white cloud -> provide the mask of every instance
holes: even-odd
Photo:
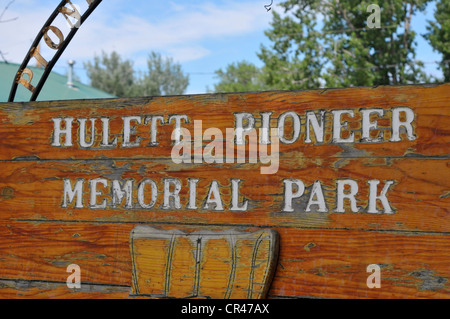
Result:
[[[208,40],[216,41],[221,38],[242,36],[266,27],[270,16],[259,1],[229,1],[218,3],[204,1],[202,5],[179,4],[172,1],[169,5],[172,9],[172,14],[166,17],[157,17],[157,12],[143,12],[141,16],[132,15],[126,11],[126,1],[104,1],[92,14],[76,35],[67,50],[73,59],[82,60],[91,59],[94,53],[98,54],[103,50],[107,52],[114,50],[126,56],[133,56],[140,52],[158,51],[173,54],[175,60],[186,61],[201,58],[208,54],[211,50],[208,46]],[[53,9],[43,5],[37,5],[38,1],[34,1],[35,5],[23,6],[19,12],[10,8],[8,16],[18,16],[19,20],[0,25],[0,50],[8,53],[6,57],[14,62],[21,62],[37,33]],[[68,28],[62,16],[58,25],[66,36]],[[43,53],[47,53],[50,58],[55,51],[42,47]]]
[[[173,59],[175,61],[182,62],[194,60],[202,58],[208,55],[211,51],[205,48],[200,46],[195,46],[197,47],[177,47],[168,49],[169,54]]]
[[[4,53],[7,60],[14,62],[21,62],[25,56],[37,33],[45,22],[46,16],[51,14],[44,10],[25,13],[8,10],[9,16],[14,17],[18,17],[18,19],[16,20],[0,24],[0,50]]]
[[[116,50],[124,54],[129,54],[145,50],[149,51],[154,50],[171,52],[180,47],[184,48],[193,47],[190,51],[198,53],[188,55],[194,58],[202,57],[208,50],[206,40],[216,40],[221,37],[240,36],[262,28],[266,25],[269,17],[263,8],[252,3],[238,2],[230,2],[227,6],[208,3],[202,6],[191,6],[177,7],[172,16],[153,22],[151,17],[147,18],[122,14],[118,17],[112,17],[102,16],[90,22],[90,29],[101,30],[94,35],[90,33],[83,34],[84,41],[92,47],[101,45],[106,51]],[[259,7],[259,13],[255,13]]]
[[[212,72],[232,59],[250,55],[237,44],[247,43],[262,35],[262,31],[268,28],[272,16],[264,7],[265,2],[257,0],[197,0],[190,2],[179,0],[162,1],[158,0],[104,0],[97,8],[78,31],[55,67],[56,72],[65,73],[67,69],[67,59],[76,60],[75,71],[81,78],[84,83],[89,82],[82,64],[103,52],[117,51],[123,58],[132,60],[136,68],[145,70],[148,53],[155,51],[172,58],[183,65],[190,64],[189,71],[204,72]],[[21,63],[37,34],[58,3],[53,0],[16,0],[8,11],[8,17],[18,17],[18,20],[0,25],[0,50],[6,54],[7,61]],[[193,77],[190,87],[199,92],[212,82],[209,77]],[[56,53],[42,41],[41,46],[42,54],[48,61]],[[56,25],[66,36],[69,31],[66,21],[60,14]],[[85,0],[71,0],[75,4],[80,4],[82,11],[86,9]],[[252,53],[257,52],[257,45]],[[133,1],[131,6],[128,1]],[[30,63],[35,63],[33,58]],[[55,42],[58,40],[53,36]]]

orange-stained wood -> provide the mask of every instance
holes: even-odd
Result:
[[[258,299],[265,298],[270,286],[277,262],[279,246],[278,234],[274,231],[268,229],[255,232],[240,232],[235,230],[186,232],[178,230],[165,230],[158,228],[138,225],[132,231],[130,237],[130,244],[133,278],[132,293],[136,296],[146,296],[156,298],[189,298]]]
[[[315,90],[292,92],[271,92],[78,101],[61,101],[0,104],[0,287],[1,298],[108,298],[212,296],[220,298],[260,297],[405,298],[450,298],[450,256],[450,181],[449,167],[450,141],[450,84]],[[223,291],[230,283],[230,242],[216,237],[213,245],[202,246],[202,268],[196,267],[195,251],[188,238],[191,234],[232,233],[237,231],[247,235],[264,232],[277,233],[279,237],[278,258],[273,266],[265,268],[273,281],[257,278],[254,294],[248,294],[249,277],[252,269],[250,256],[255,244],[238,242],[235,259],[241,262],[235,273],[236,287]],[[133,229],[150,231],[156,227],[165,234],[181,233],[172,252],[173,277],[164,276],[164,257],[170,247],[164,239],[157,244],[148,233],[133,241]],[[256,140],[238,157],[239,123],[243,130],[256,135]],[[81,270],[81,289],[69,288],[67,266],[78,264]],[[381,288],[368,288],[368,265],[379,265]],[[177,132],[182,134],[181,143],[190,135],[193,141],[176,145]],[[182,163],[171,151],[183,144],[176,154],[186,153]],[[216,155],[223,155],[222,162],[207,162]],[[227,137],[226,129],[234,129],[238,136]],[[264,144],[264,128],[276,130],[267,130],[269,144]],[[227,159],[227,150],[234,153]]]
[[[268,294],[268,298],[293,297],[370,298],[448,298],[448,271],[450,264],[447,254],[450,248],[447,234],[429,232],[373,231],[340,229],[275,227],[281,239],[279,257],[274,279]],[[89,222],[53,222],[10,221],[1,223],[0,228],[2,240],[0,266],[2,270],[2,296],[15,297],[11,289],[16,288],[17,297],[24,295],[38,295],[56,299],[65,289],[69,298],[85,298],[87,291],[102,298],[115,298],[120,290],[122,298],[130,298],[132,283],[132,266],[129,245],[129,235],[136,224],[116,222],[103,223]],[[81,266],[81,289],[69,289],[65,286],[68,275],[65,268],[73,262]],[[369,274],[366,270],[368,264],[381,264],[381,289],[367,288],[366,281]],[[214,230],[223,231],[224,227],[182,225],[188,231]],[[180,224],[157,224],[161,228],[169,230],[180,228]],[[241,231],[257,231],[258,228],[242,227]],[[53,291],[50,287],[59,282],[59,290]]]
[[[173,223],[208,225],[255,225],[265,227],[287,226],[292,227],[318,227],[413,231],[430,231],[449,232],[448,211],[450,180],[442,177],[448,169],[448,159],[413,159],[393,160],[389,166],[385,159],[356,158],[345,160],[345,167],[333,167],[340,159],[327,159],[320,161],[320,165],[311,160],[301,160],[305,166],[293,168],[281,163],[277,174],[260,175],[255,164],[242,165],[240,169],[232,170],[219,167],[198,165],[194,168],[178,168],[171,163],[152,162],[148,160],[130,161],[121,160],[71,161],[39,161],[3,162],[0,174],[0,200],[3,219],[43,221],[85,221],[141,223],[150,221],[161,223],[169,221]],[[106,199],[108,203],[112,202],[112,180],[132,180],[132,209],[127,208],[125,198],[113,208],[109,203],[105,209],[90,209],[91,193],[88,180],[101,177],[106,179],[108,186],[99,185],[98,190],[102,192],[97,201]],[[386,180],[395,180],[396,184],[391,187],[386,195],[395,214],[369,214],[365,212],[368,206],[369,190],[368,180],[378,178],[383,186]],[[345,213],[336,213],[336,180],[352,178],[358,182],[357,205],[362,209],[358,213],[351,212],[348,199],[344,201]],[[293,212],[283,212],[284,179],[295,178],[303,181],[306,188],[305,195],[293,201],[297,206]],[[163,209],[164,199],[164,179],[170,176],[180,179],[180,209]],[[138,185],[146,177],[154,180],[158,191],[155,204],[152,208],[147,209],[140,207],[137,199]],[[64,179],[69,179],[73,184],[79,179],[86,180],[83,184],[82,208],[75,208],[75,200],[64,207]],[[304,212],[311,193],[311,187],[317,179],[321,181],[328,212],[312,211],[318,207],[311,205],[311,212]],[[218,182],[224,210],[205,209],[203,204],[214,179]],[[232,199],[230,178],[240,179],[239,201],[249,200],[248,209],[242,212],[229,212]],[[198,178],[196,209],[187,208],[189,201],[189,180],[193,177]],[[145,200],[149,203],[151,196],[147,194]],[[382,204],[378,202],[379,211],[383,209]]]
[[[418,138],[412,141],[405,138],[403,132],[401,141],[393,143],[355,143],[351,145],[357,152],[353,154],[359,157],[383,157],[387,158],[447,155],[448,145],[450,141],[448,124],[449,120],[448,99],[449,84],[431,86],[412,86],[313,90],[307,91],[196,95],[192,96],[152,97],[123,99],[76,101],[61,101],[18,103],[2,103],[0,110],[0,138],[2,145],[0,160],[69,159],[115,158],[136,159],[169,159],[173,143],[171,135],[175,125],[175,115],[188,115],[188,124],[182,118],[179,123],[193,134],[194,120],[202,120],[203,132],[208,128],[219,128],[225,136],[225,129],[234,127],[234,113],[245,112],[255,115],[256,127],[261,127],[261,112],[272,112],[270,119],[271,127],[277,127],[278,119],[284,112],[293,111],[301,116],[301,130],[299,138],[293,143],[288,145],[280,144],[280,152],[289,157],[295,156],[316,158],[333,157],[349,157],[349,150],[332,143],[332,110],[348,109],[354,111],[354,116],[342,115],[342,119],[348,122],[349,128],[354,132],[356,142],[361,138],[361,109],[370,108],[380,108],[384,110],[384,116],[372,115],[377,120],[378,128],[371,134],[384,131],[384,141],[391,139],[391,121],[393,109],[406,106],[412,109],[416,115],[413,125]],[[73,117],[72,134],[73,146],[55,147],[51,145],[54,126],[52,119]],[[306,132],[305,113],[312,110],[318,115],[321,111],[325,111],[325,126],[324,143],[315,144],[315,134],[311,131],[312,143],[305,143]],[[79,144],[79,119],[96,119],[95,143],[90,148],[81,148]],[[136,133],[131,135],[131,143],[138,135],[140,139],[139,147],[123,147],[123,118],[127,116],[141,116],[141,125],[134,121],[129,122],[135,129]],[[109,143],[117,137],[117,147],[100,147],[103,139],[101,117],[109,119]],[[153,146],[150,133],[154,116],[157,146]],[[91,122],[86,120],[86,140],[89,141]],[[342,129],[342,137],[348,134],[349,129]],[[290,117],[286,117],[287,127],[292,122]],[[64,136],[59,140],[64,145]],[[291,133],[287,128],[286,137]]]

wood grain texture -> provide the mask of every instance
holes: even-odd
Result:
[[[267,298],[323,297],[328,298],[450,298],[450,176],[449,172],[450,144],[450,84],[435,85],[317,90],[290,92],[273,92],[80,101],[62,101],[0,104],[0,270],[0,298],[133,298],[133,271],[129,240],[132,230],[138,225],[156,227],[169,231],[179,229],[189,232],[228,231],[232,229],[249,232],[274,230],[280,235],[279,259]],[[132,140],[140,138],[138,147],[121,147],[124,140],[124,116],[162,116],[167,123],[170,115],[185,114],[190,120],[181,125],[194,133],[194,120],[202,120],[203,130],[214,127],[222,131],[235,126],[235,113],[248,112],[255,117],[257,129],[262,125],[261,112],[272,112],[270,126],[276,128],[282,113],[292,111],[300,116],[301,128],[297,142],[279,145],[279,167],[275,174],[260,174],[261,163],[205,163],[175,164],[171,158],[173,122],[158,126],[158,146],[150,146],[149,125],[133,123]],[[410,139],[404,126],[400,131],[400,141],[392,143],[393,109],[405,106],[414,112],[413,129],[416,138]],[[54,132],[54,118],[74,118],[72,133],[73,146],[56,147],[51,145]],[[313,133],[311,143],[306,142],[306,112],[314,111],[316,115],[325,110],[324,141],[319,143]],[[370,117],[379,125],[371,133],[384,138],[378,143],[363,142],[362,111],[369,108],[383,109],[383,116]],[[355,143],[337,143],[333,141],[333,110],[351,110],[355,116],[342,115],[349,127],[342,129],[344,139],[353,132]],[[358,188],[355,199],[358,212],[354,212],[349,199],[343,200],[343,212],[336,212],[339,200],[337,182],[354,181]],[[79,118],[95,118],[94,147],[82,148],[77,141],[80,137]],[[378,213],[369,213],[371,179],[379,182],[376,195],[380,196],[383,185],[392,182],[385,195],[393,211],[383,214],[384,205],[380,199],[375,200]],[[303,181],[305,193],[292,201],[293,212],[282,211],[287,192],[285,182],[290,180]],[[154,206],[145,208],[139,202],[138,187],[146,179],[154,180],[156,189]],[[179,208],[172,197],[168,208],[164,208],[165,183],[167,179],[180,181]],[[66,269],[72,263],[81,267],[81,289],[70,289],[65,285],[69,274]],[[381,288],[368,288],[366,281],[369,275],[366,267],[374,263],[381,267]],[[117,138],[118,147],[102,148],[102,129],[100,118],[110,118],[110,140]],[[114,199],[113,181],[131,183],[131,206],[127,206],[126,194],[120,199]],[[82,180],[81,207],[76,207],[77,194],[65,204],[64,183],[70,182],[72,187]],[[321,184],[326,211],[321,213],[319,204],[312,204],[312,211],[307,211],[315,182]],[[238,205],[248,201],[248,208],[242,211],[230,211],[233,199],[232,179],[239,180]],[[204,203],[219,195],[224,207],[219,211]],[[189,179],[197,178],[195,202],[190,203]],[[105,185],[99,184],[93,196],[90,182],[95,179],[104,179]],[[152,193],[148,184],[144,194],[144,203],[149,204]],[[92,208],[92,197],[97,204],[106,199],[106,208]],[[219,191],[212,197],[207,197],[216,181]],[[292,133],[292,122],[286,121],[287,136]],[[149,250],[146,242],[140,249]]]
[[[4,170],[0,171],[0,190],[7,194],[0,197],[3,219],[46,221],[54,220],[81,221],[118,221],[136,223],[149,221],[206,224],[216,224],[306,227],[324,227],[358,229],[369,229],[450,232],[450,222],[448,216],[450,198],[446,195],[450,189],[450,179],[444,178],[450,162],[446,159],[408,159],[393,161],[387,166],[385,160],[357,158],[345,160],[345,166],[334,168],[338,160],[324,160],[319,163],[301,160],[304,166],[296,169],[282,164],[277,174],[267,175],[255,174],[254,164],[243,165],[232,171],[215,166],[201,166],[179,169],[171,164],[151,162],[147,160],[131,161],[98,160],[94,161],[32,161],[3,163]],[[101,177],[108,180],[107,187],[98,188],[104,193],[98,200],[106,199],[108,203],[112,202],[111,181],[117,179],[133,181],[133,208],[125,208],[125,199],[113,209],[109,203],[106,209],[93,209],[89,207],[91,193],[88,180]],[[395,210],[395,214],[369,214],[364,211],[368,204],[369,180],[375,177],[383,182],[392,179],[397,182],[387,194],[391,205]],[[336,179],[353,178],[359,185],[358,202],[361,212],[352,213],[345,200],[346,213],[336,213]],[[298,206],[298,210],[291,212],[282,212],[283,200],[283,181],[287,178],[298,178],[306,184],[305,196],[294,201]],[[163,179],[170,176],[179,178],[181,182],[180,199],[181,209],[162,209],[163,199]],[[75,208],[73,202],[63,209],[63,179],[69,179],[74,183],[79,179],[84,179],[83,208]],[[137,185],[145,178],[151,178],[156,182],[158,193],[154,207],[146,210],[139,206],[137,200]],[[322,182],[328,212],[305,212],[305,206],[313,184],[317,179]],[[221,188],[221,197],[224,203],[224,211],[216,211],[202,208],[202,203],[208,194],[208,190],[213,180],[217,180]],[[249,202],[249,209],[243,212],[232,212],[228,210],[231,201],[230,178],[241,178],[240,188],[241,202],[245,197]],[[196,203],[199,209],[187,209],[189,194],[188,177],[198,178]]]
[[[121,147],[124,116],[143,116],[161,115],[167,123],[169,115],[180,114],[188,114],[190,122],[182,125],[193,132],[193,120],[203,120],[203,128],[215,127],[225,132],[225,128],[233,128],[235,112],[248,112],[258,116],[261,111],[273,111],[271,126],[275,128],[277,119],[285,111],[295,111],[302,117],[308,111],[349,109],[354,110],[356,116],[347,119],[357,141],[361,136],[361,115],[359,110],[363,108],[383,108],[386,114],[378,121],[379,129],[385,132],[385,140],[390,139],[391,109],[396,107],[407,106],[413,109],[417,116],[414,124],[419,138],[413,141],[403,140],[396,143],[356,143],[352,146],[359,151],[358,157],[417,157],[447,155],[450,140],[448,125],[450,113],[448,107],[449,83],[435,86],[414,86],[316,90],[293,92],[270,92],[235,94],[217,94],[205,95],[80,101],[64,101],[21,103],[3,103],[0,112],[0,138],[2,145],[0,160],[47,159],[130,158],[130,149]],[[50,146],[54,124],[51,119],[56,117],[97,118],[96,143],[94,149],[83,149],[75,142],[79,133],[77,121],[73,125],[74,147],[57,148]],[[303,121],[299,141],[289,145],[281,145],[280,150],[285,156],[318,157],[349,157],[342,148],[331,143],[331,131],[330,114],[326,113],[324,145],[304,144],[305,130]],[[174,126],[173,122],[165,125],[158,124],[158,147],[149,147],[149,124],[136,125],[136,135],[141,138],[140,147],[133,148],[132,158],[154,158],[170,159],[170,151],[173,146],[171,135]],[[101,140],[100,117],[109,116],[111,140],[117,136],[119,148],[103,149],[98,146]]]
[[[450,264],[446,255],[450,247],[447,235],[439,233],[421,233],[353,230],[320,228],[316,229],[288,228],[271,228],[280,234],[280,253],[274,279],[268,294],[268,298],[295,297],[370,298],[448,298],[449,291],[448,274]],[[129,250],[129,235],[135,224],[117,223],[43,222],[39,223],[21,222],[9,222],[1,225],[2,235],[0,268],[3,269],[2,280],[13,280],[19,285],[19,278],[22,282],[34,282],[38,277],[41,282],[55,282],[65,285],[67,277],[66,267],[72,263],[80,264],[82,284],[121,289],[129,287],[122,295],[125,299],[130,297],[132,282],[131,256]],[[365,282],[369,274],[366,270],[367,264],[379,263],[382,267],[382,285],[380,289],[368,289]],[[225,227],[191,226],[185,225],[186,231],[196,231],[208,229],[223,230]],[[65,288],[73,298],[84,298],[83,290]],[[152,224],[167,230],[178,228],[179,225]],[[246,227],[241,231],[254,231],[259,229]],[[109,298],[108,292],[104,292],[101,297]],[[52,291],[48,290],[47,296],[52,297]]]
[[[198,298],[231,299],[260,299],[265,298],[270,287],[277,263],[279,248],[279,238],[276,232],[268,229],[252,232],[240,232],[236,230],[186,232],[181,230],[174,229],[169,231],[153,227],[140,225],[135,227],[130,234],[130,248],[132,264],[132,295],[139,297],[144,296],[154,298]]]
[[[76,290],[68,289],[66,283],[59,282],[26,280],[21,279],[11,280],[0,280],[0,288],[2,299],[103,299],[106,297],[112,299],[121,299],[128,298],[130,290],[128,286],[100,285],[84,283],[81,288]]]

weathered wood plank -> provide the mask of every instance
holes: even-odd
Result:
[[[80,289],[68,289],[66,283],[56,282],[25,280],[21,279],[17,280],[0,280],[0,296],[4,299],[87,299],[103,299],[107,298],[112,299],[123,299],[128,298],[130,289],[128,286],[115,286],[84,283],[83,284]]]
[[[317,162],[310,160],[300,160],[300,165],[282,163],[277,174],[267,175],[255,174],[250,164],[239,166],[233,171],[215,166],[196,166],[179,169],[167,162],[133,161],[57,161],[3,162],[0,174],[0,219],[31,220],[40,221],[61,220],[141,222],[155,221],[176,223],[256,225],[269,226],[321,227],[355,229],[375,229],[450,232],[449,206],[450,179],[442,177],[447,176],[449,161],[445,159],[414,159],[394,160],[387,164],[385,160],[358,158],[344,160],[328,159]],[[348,199],[343,201],[344,213],[335,212],[337,205],[336,180],[353,179],[358,185],[358,193],[355,197],[359,212],[353,212]],[[380,200],[376,201],[379,214],[367,213],[370,190],[368,180],[379,179],[377,196],[388,180],[395,180],[385,196],[394,213],[385,215],[385,208]],[[293,212],[284,212],[285,180],[294,178],[303,181],[306,189],[303,196],[293,199]],[[181,187],[179,209],[172,205],[164,209],[164,178],[179,178]],[[154,179],[157,189],[155,204],[149,208],[140,206],[138,199],[138,185],[146,178]],[[122,186],[127,181],[132,181],[131,198],[131,208],[127,207],[126,196],[116,202],[116,208],[112,206],[112,180],[120,181]],[[327,212],[319,212],[319,205],[310,205],[310,212],[306,211],[313,185],[317,180],[321,182]],[[214,180],[218,182],[223,209],[217,210],[203,205]],[[77,196],[71,202],[64,190],[64,180],[70,180],[71,190],[79,180],[83,180],[82,207],[76,208]],[[99,184],[98,189],[103,195],[96,196],[96,203],[108,200],[105,208],[92,209],[90,180],[104,177],[106,185]],[[248,200],[247,211],[231,211],[232,195],[230,179],[239,179],[239,205]],[[197,198],[195,202],[197,209],[188,209],[190,192],[189,178],[199,178],[196,188]],[[152,190],[147,184],[144,202],[150,205]]]
[[[450,294],[449,274],[450,262],[446,255],[450,247],[449,234],[350,230],[318,229],[274,228],[280,235],[280,251],[277,270],[269,294],[269,298],[305,296],[340,298],[448,298]],[[81,267],[81,284],[100,285],[115,287],[131,286],[131,256],[128,248],[130,232],[135,225],[122,223],[68,223],[44,222],[40,223],[20,222],[1,222],[0,267],[2,269],[1,282],[20,278],[25,282],[47,281],[64,284],[69,274],[65,271],[68,265],[74,263]],[[366,269],[369,264],[381,265],[381,289],[369,289],[365,283],[369,274]],[[20,282],[11,282],[5,291],[0,288],[0,296],[14,296],[10,289],[17,288],[20,292]],[[60,287],[53,293],[65,297],[72,289]],[[41,293],[31,290],[42,297],[54,297],[50,288]],[[94,291],[97,297],[112,298],[107,289],[102,296],[100,291]],[[189,231],[211,229],[207,227],[185,227]],[[166,229],[180,228],[173,225],[158,224],[157,226]],[[118,296],[127,297],[121,288]]]
[[[322,157],[347,157],[353,154],[333,143],[333,110],[351,110],[354,115],[342,114],[342,122],[348,122],[348,128],[342,128],[342,137],[347,138],[353,132],[355,154],[366,157],[386,157],[391,158],[406,156],[416,157],[448,155],[450,112],[447,104],[450,97],[450,84],[444,84],[429,87],[418,86],[363,88],[290,92],[271,92],[146,98],[82,101],[67,101],[32,103],[3,103],[0,109],[0,138],[2,145],[0,160],[27,159],[108,158],[169,158],[173,143],[170,136],[175,127],[176,118],[168,119],[174,115],[186,115],[188,122],[180,118],[180,124],[194,134],[194,120],[201,120],[203,129],[218,128],[225,134],[226,128],[235,128],[235,113],[250,112],[255,118],[255,129],[262,126],[261,112],[272,112],[270,126],[276,127],[283,113],[293,111],[301,117],[300,134],[293,144],[280,144],[281,156]],[[399,142],[388,142],[392,137],[392,110],[402,107],[410,108],[416,114],[411,124],[417,139],[409,140],[402,130]],[[371,114],[371,121],[377,122],[378,127],[371,133],[374,137],[383,135],[383,143],[359,143],[362,136],[362,108],[383,109],[383,115]],[[317,116],[325,110],[324,141],[319,144],[311,128],[311,143],[306,143],[306,113],[310,110]],[[66,118],[72,117],[72,146],[64,145],[64,135],[59,136],[62,147],[51,146],[55,125],[53,119],[62,119],[58,126],[63,128]],[[95,143],[90,147],[80,147],[80,121],[84,119],[95,119]],[[125,116],[139,116],[141,123],[131,119],[130,124],[135,130],[130,136],[133,143],[138,135],[140,139],[139,146],[133,147],[130,154],[130,147],[123,147]],[[101,147],[104,126],[100,118],[108,118],[110,142],[117,137],[117,147]],[[152,123],[151,116],[163,116],[164,126],[159,118],[155,118],[156,144],[152,145],[151,134]],[[292,119],[287,115],[285,133],[288,139],[292,134]],[[90,132],[87,128],[85,140],[89,141]],[[85,127],[90,128],[90,121],[86,120]],[[405,122],[403,114],[400,119]]]

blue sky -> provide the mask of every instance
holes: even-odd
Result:
[[[104,0],[82,26],[53,70],[64,75],[67,71],[67,61],[71,59],[76,60],[75,73],[83,82],[88,83],[83,64],[102,52],[117,51],[122,57],[134,61],[135,68],[145,70],[147,56],[152,50],[172,58],[181,65],[184,72],[189,74],[190,84],[186,93],[191,94],[206,93],[208,86],[211,90],[217,81],[213,72],[231,63],[246,60],[260,66],[261,62],[257,56],[261,44],[270,45],[263,32],[270,28],[271,12],[267,12],[263,5],[270,4],[270,0],[193,0],[189,1],[171,0],[166,1],[156,0]],[[0,24],[0,48],[9,62],[21,63],[37,33],[60,1],[56,0],[14,0],[2,20],[18,18],[14,21]],[[418,42],[417,59],[425,61],[428,72],[440,76],[436,62],[441,58],[419,35]],[[413,20],[413,28],[420,34],[425,32],[426,18],[430,19],[435,8],[430,5],[425,15],[420,14]],[[70,28],[61,16],[55,23],[66,35]],[[72,0],[72,3],[79,5],[82,12],[87,8],[86,0]],[[50,59],[54,53],[43,44],[42,55]],[[1,11],[11,0],[0,0]],[[273,10],[277,10],[276,4],[280,1],[274,0]]]

